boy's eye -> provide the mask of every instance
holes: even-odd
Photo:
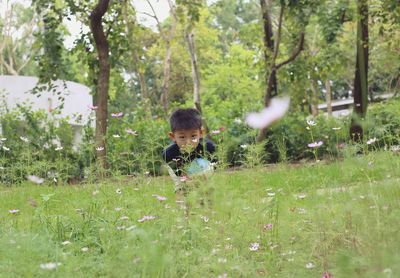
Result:
[[[180,139],[184,139],[186,137],[182,136],[179,136]]]

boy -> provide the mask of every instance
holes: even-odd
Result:
[[[197,158],[203,158],[205,159],[210,158],[210,154],[215,153],[215,146],[213,142],[207,139],[203,140],[203,134],[201,116],[198,110],[191,108],[185,109],[178,109],[170,116],[170,124],[171,130],[168,135],[174,142],[163,151],[162,155],[164,160],[175,170],[176,174],[180,176],[188,173],[182,168],[191,162]]]
[[[173,179],[175,183],[176,202],[181,204],[181,208],[184,209],[186,219],[189,215],[189,209],[190,205],[185,198],[189,190],[187,182],[175,176],[184,176],[210,170],[212,167],[206,159],[210,159],[209,155],[215,152],[215,146],[213,142],[207,139],[203,139],[203,134],[201,116],[198,110],[191,108],[186,109],[178,109],[170,116],[170,124],[171,130],[168,135],[174,142],[163,151],[162,155],[164,160],[172,167],[166,167],[170,175]],[[197,187],[196,184],[199,181],[191,180],[189,188]],[[203,197],[199,203],[204,205]],[[175,169],[175,173],[171,168]]]

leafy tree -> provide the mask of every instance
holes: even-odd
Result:
[[[368,97],[368,60],[369,54],[368,49],[368,4],[367,0],[357,0],[357,12],[358,16],[357,21],[357,47],[356,62],[354,84],[354,112],[361,118],[365,117],[367,111]],[[362,140],[363,134],[363,130],[361,125],[354,117],[350,129],[350,134],[354,141],[358,141]]]
[[[35,67],[34,62],[34,58],[37,53],[38,49],[34,46],[35,42],[35,37],[32,35],[37,27],[34,23],[37,19],[31,7],[25,7],[19,3],[10,3],[6,0],[5,5],[5,9],[2,14],[5,15],[0,20],[0,74],[21,75],[28,75],[33,74]]]

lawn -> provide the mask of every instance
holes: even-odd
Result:
[[[198,188],[193,190],[185,200],[190,206],[188,218],[175,198],[173,181],[166,177],[112,178],[101,184],[83,184],[71,186],[49,186],[28,184],[12,187],[0,187],[0,277],[212,277],[319,277],[332,275],[336,277],[397,277],[400,272],[400,156],[390,152],[372,152],[364,156],[356,156],[339,161],[298,164],[294,165],[280,164],[274,166],[233,171],[218,171],[207,179],[197,178]]]

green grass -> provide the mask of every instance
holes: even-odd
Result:
[[[140,177],[129,180],[125,178],[110,180],[103,184],[54,187],[26,184],[20,187],[0,187],[0,277],[217,277],[226,273],[228,277],[321,277],[325,271],[337,277],[396,277],[400,270],[400,157],[388,152],[373,152],[366,155],[329,163],[321,162],[312,164],[284,165],[231,172],[217,172],[206,180],[199,179],[200,188],[191,192],[187,199],[190,206],[190,216],[185,219],[183,210],[176,204],[172,181],[168,177],[154,178]],[[41,269],[40,263],[61,262],[55,270]],[[157,218],[141,223],[137,222],[146,214]],[[152,194],[167,196],[167,201],[159,202]],[[259,249],[253,252],[249,248],[252,243],[259,243]],[[12,209],[20,209],[16,215],[8,212]],[[265,224],[272,224],[272,229],[265,229]],[[203,204],[199,199],[211,199]],[[115,193],[119,187],[123,194]],[[89,248],[86,253],[81,250],[85,247]],[[310,262],[315,267],[306,268]],[[67,240],[72,243],[63,246]]]

